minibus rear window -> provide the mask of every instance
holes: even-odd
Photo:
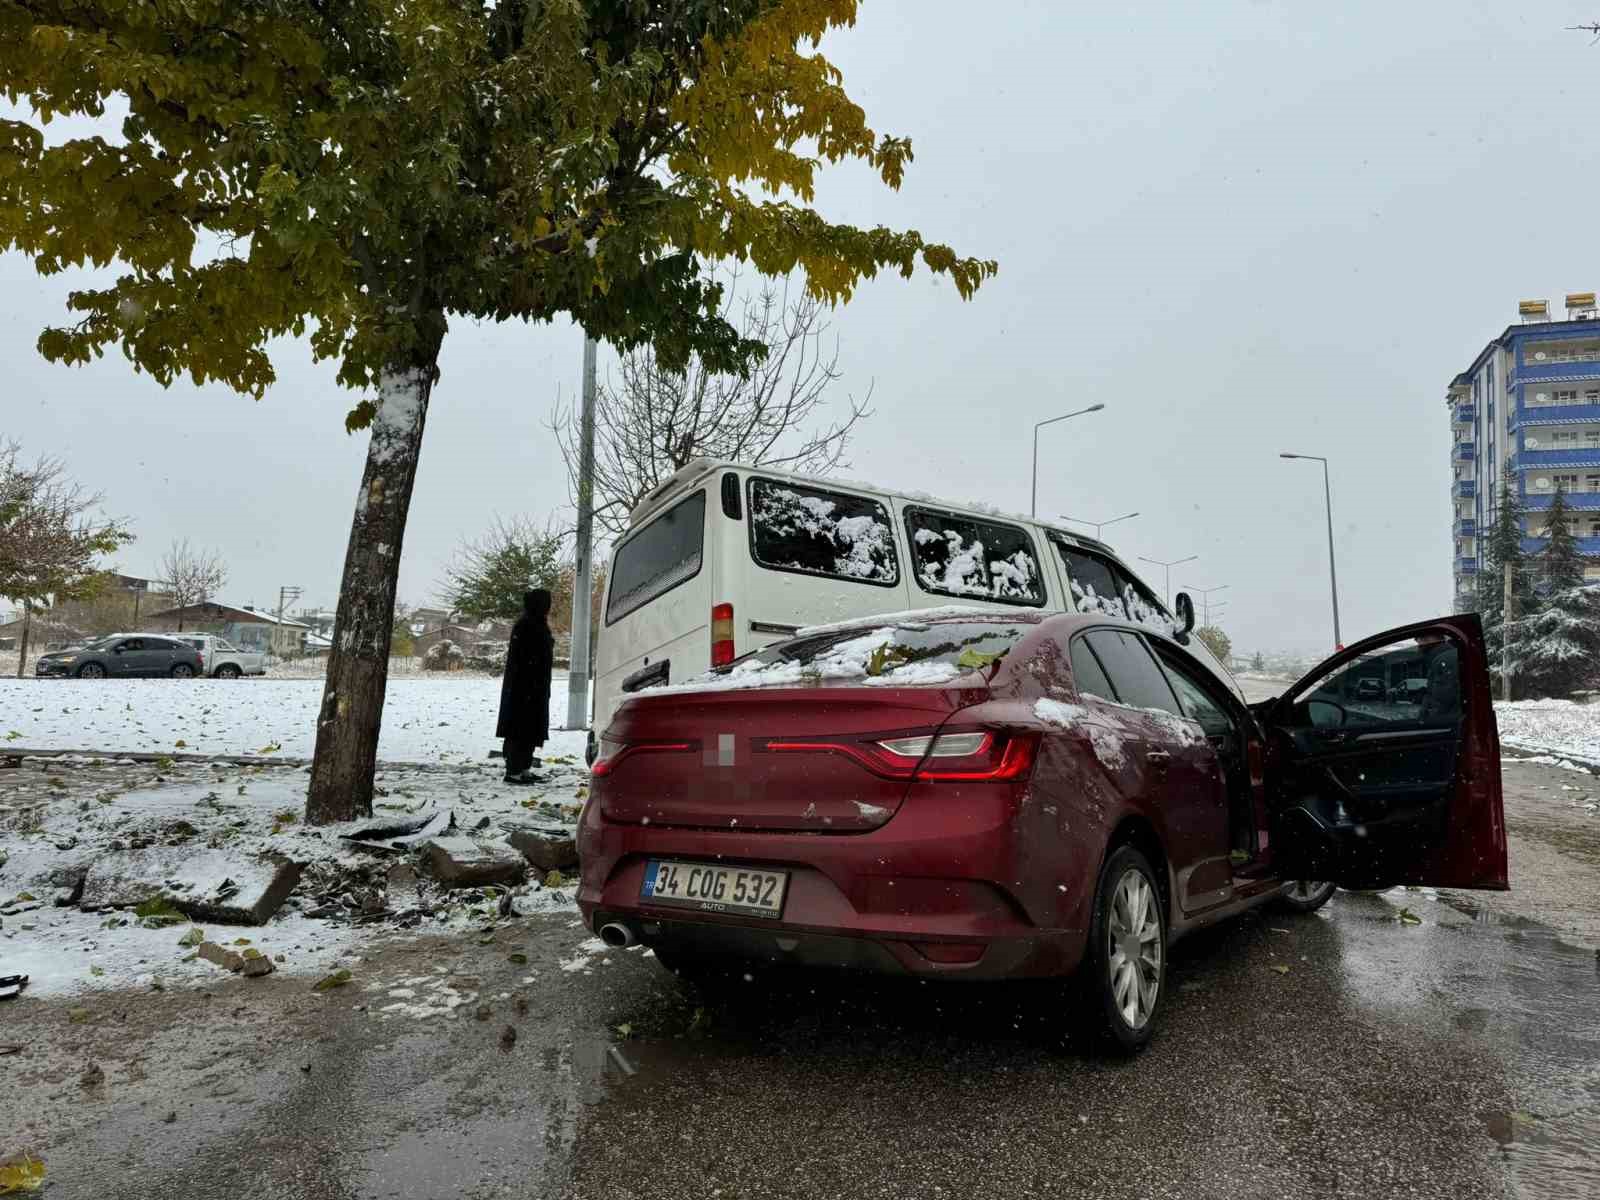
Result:
[[[898,565],[888,509],[870,498],[754,477],[750,481],[750,533],[752,558],[762,567],[887,586],[898,584]]]
[[[702,567],[706,500],[704,491],[698,491],[656,518],[620,546],[613,556],[606,620],[609,625],[697,575]]]

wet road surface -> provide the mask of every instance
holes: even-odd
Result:
[[[313,997],[302,980],[232,981],[203,1001],[185,992],[105,1005],[77,1024],[55,1003],[11,1008],[67,1068],[48,1079],[13,1057],[0,1088],[0,1113],[20,1114],[50,1164],[50,1197],[725,1197],[1136,1196],[1140,1197],[1595,1196],[1600,1124],[1600,985],[1595,954],[1526,921],[1493,916],[1458,897],[1399,891],[1379,896],[1341,894],[1317,916],[1253,915],[1175,946],[1170,991],[1157,1040],[1131,1062],[1053,1043],[1059,1027],[1048,989],[962,987],[826,976],[735,982],[711,996],[679,982],[639,951],[574,953],[585,935],[562,918],[530,920],[489,945],[429,941],[378,956],[358,971],[358,990]],[[471,983],[492,1011],[480,1021],[472,1004],[453,1021],[376,1016],[393,991],[428,975]],[[77,1078],[87,1056],[103,1064],[107,1082],[85,1090]]]

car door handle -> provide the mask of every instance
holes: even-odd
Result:
[[[1163,769],[1171,763],[1171,754],[1163,750],[1151,750],[1146,754],[1147,761]]]

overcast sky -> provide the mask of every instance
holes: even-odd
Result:
[[[1516,300],[1600,288],[1589,218],[1600,190],[1600,47],[1565,27],[1600,17],[1600,3],[1147,4],[1130,14],[1056,0],[1001,0],[978,8],[951,0],[865,0],[859,24],[826,45],[876,129],[913,138],[917,156],[898,195],[861,169],[825,172],[817,204],[831,219],[910,228],[1001,265],[971,303],[929,277],[879,279],[832,317],[842,342],[840,394],[874,385],[874,416],[854,443],[850,476],[1026,511],[1033,422],[1099,401],[1107,409],[1041,431],[1040,512],[1102,519],[1137,509],[1142,515],[1105,531],[1125,557],[1200,558],[1172,573],[1176,585],[1230,585],[1223,624],[1241,649],[1326,649],[1331,641],[1321,478],[1317,464],[1279,460],[1280,449],[1330,457],[1345,640],[1450,609],[1447,381],[1514,317]],[[121,569],[147,576],[175,536],[225,551],[231,602],[273,605],[280,585],[302,586],[305,603],[333,604],[365,445],[341,426],[352,400],[301,343],[275,347],[279,383],[260,404],[217,387],[161,389],[115,354],[85,370],[50,366],[33,349],[39,327],[60,316],[67,281],[37,278],[21,255],[0,256],[0,351],[6,364],[0,432],[65,460],[137,529]],[[455,317],[444,350],[402,560],[400,598],[428,602],[454,545],[498,514],[544,517],[567,497],[562,462],[544,426],[553,403],[578,387],[582,343],[572,326],[477,325]],[[1139,564],[1159,591],[1162,571]]]

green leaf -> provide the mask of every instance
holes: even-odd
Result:
[[[341,968],[320,980],[314,985],[312,990],[319,992],[327,992],[350,984],[353,979],[352,973],[347,969]]]
[[[980,652],[971,647],[966,647],[958,657],[956,665],[964,669],[981,669],[989,667],[1003,657],[1003,652],[991,653]]]
[[[1289,966],[1282,964],[1274,964],[1269,966],[1269,969],[1281,975],[1287,975],[1290,971]]]
[[[1402,907],[1397,914],[1397,919],[1401,924],[1419,925],[1423,923],[1421,917],[1414,913],[1407,907]]]
[[[199,947],[206,939],[204,931],[199,927],[194,927],[184,934],[177,943],[180,947],[189,948]]]

